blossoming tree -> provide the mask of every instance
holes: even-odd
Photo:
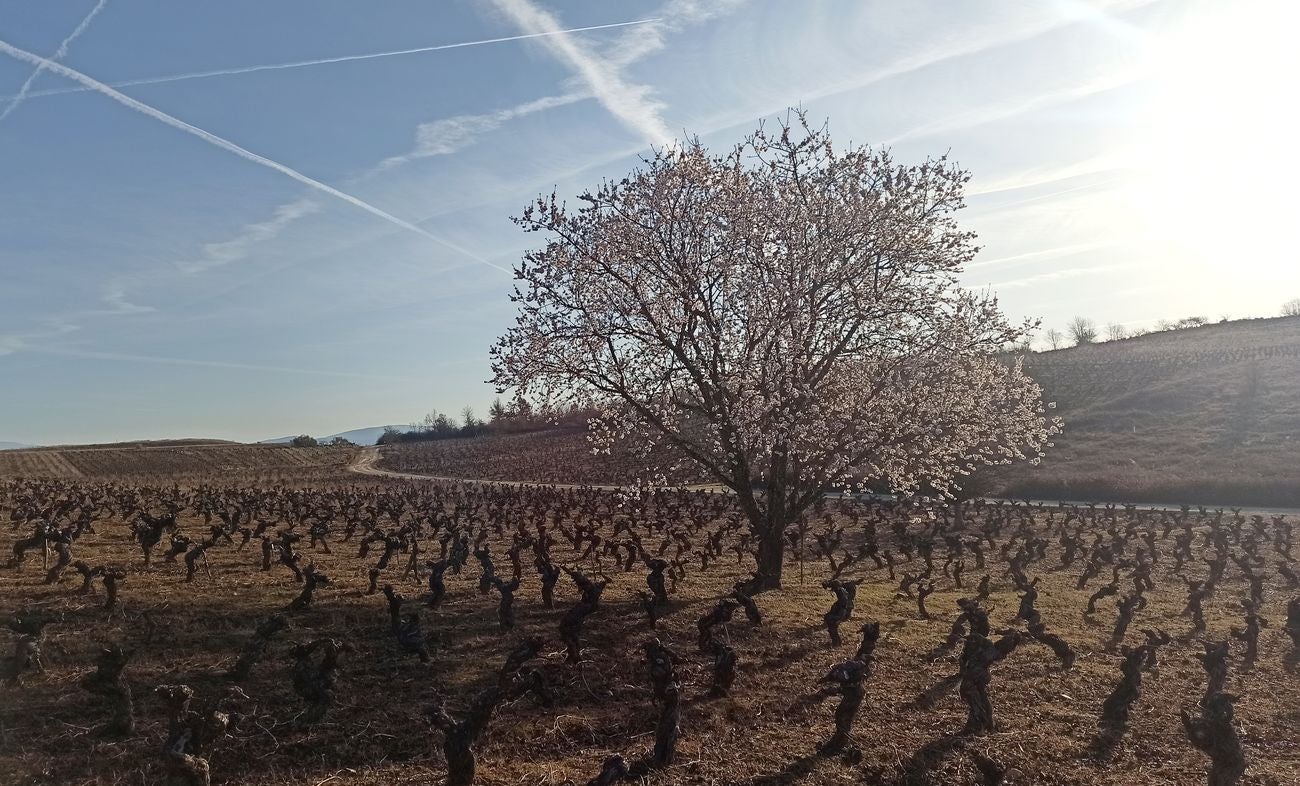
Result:
[[[897,492],[954,491],[960,478],[981,466],[1038,458],[1059,424],[1045,415],[1039,387],[1000,349],[1021,342],[1033,324],[1011,325],[992,296],[961,288],[956,276],[975,253],[974,236],[954,222],[969,175],[942,158],[911,166],[896,164],[888,152],[861,147],[836,150],[827,132],[798,115],[775,130],[760,129],[725,155],[711,155],[697,140],[656,152],[627,177],[582,194],[576,210],[550,195],[527,207],[515,223],[547,238],[516,267],[517,321],[491,349],[495,384],[536,405],[593,404],[602,414],[591,423],[597,451],[631,436],[640,447],[666,447],[736,494],[758,542],[758,588],[780,587],[785,529],[828,490],[861,488],[867,482],[886,483]]]

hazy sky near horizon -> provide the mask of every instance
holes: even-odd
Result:
[[[530,198],[554,188],[566,198],[633,167],[650,146],[690,132],[720,151],[796,104],[828,122],[836,141],[890,146],[902,162],[946,153],[974,174],[962,223],[980,234],[981,254],[963,281],[998,291],[1007,312],[1060,327],[1075,314],[1137,326],[1193,315],[1265,316],[1300,294],[1300,267],[1294,245],[1282,242],[1300,211],[1294,150],[1297,4],[1276,0],[906,2],[735,0],[484,0],[473,2],[302,0],[151,3],[134,0],[13,0],[0,4],[0,439],[40,444],[192,436],[249,440],[414,421],[430,410],[485,409],[492,396],[487,348],[513,319],[510,267],[535,240],[509,223]]]

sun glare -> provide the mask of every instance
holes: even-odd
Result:
[[[1150,42],[1150,62],[1154,97],[1135,148],[1137,163],[1132,194],[1138,216],[1142,216],[1152,247],[1165,250],[1165,263],[1173,267],[1192,265],[1219,273],[1229,269],[1258,285],[1294,268],[1296,256],[1290,235],[1300,204],[1298,196],[1296,81],[1300,71],[1294,34],[1300,20],[1300,6],[1289,2],[1229,2],[1189,17],[1184,25]]]

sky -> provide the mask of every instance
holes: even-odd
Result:
[[[630,171],[651,148],[691,133],[721,152],[795,105],[828,124],[836,143],[887,146],[902,163],[945,154],[973,173],[961,225],[978,233],[981,250],[962,284],[998,293],[1006,313],[1061,328],[1075,315],[1136,327],[1189,316],[1270,316],[1300,292],[1300,260],[1289,238],[1300,210],[1294,82],[1300,71],[1297,4],[1283,0],[1066,0],[961,2],[834,0],[462,0],[227,0],[221,3],[155,3],[142,0],[12,0],[0,4],[0,439],[42,445],[180,436],[250,440],[415,421],[428,411],[484,410],[493,397],[487,348],[513,321],[511,267],[535,240],[510,222],[534,196],[553,189],[565,198]]]

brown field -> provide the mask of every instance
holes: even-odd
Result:
[[[520,481],[567,485],[625,485],[633,483],[642,475],[645,464],[624,450],[615,449],[611,455],[593,455],[585,423],[577,422],[542,430],[382,446],[378,466],[383,469],[430,476],[501,481]],[[703,476],[688,475],[683,478],[686,482],[705,482]]]
[[[197,483],[218,481],[235,482],[315,482],[353,477],[346,469],[356,456],[358,449],[345,447],[294,448],[276,445],[247,445],[239,443],[195,440],[158,443],[120,443],[107,445],[63,447],[0,451],[0,477],[107,479],[140,483],[182,481]]]
[[[935,652],[956,615],[955,603],[987,573],[992,579],[992,629],[1022,628],[1005,556],[990,546],[987,570],[976,570],[968,553],[964,589],[941,571],[946,542],[936,540],[932,620],[919,619],[914,600],[894,597],[899,584],[865,558],[845,574],[863,580],[843,647],[832,647],[820,622],[832,595],[820,586],[831,570],[815,544],[830,520],[845,530],[843,544],[831,550],[838,563],[864,541],[862,522],[879,516],[880,546],[893,552],[923,542],[933,521],[921,508],[832,506],[810,519],[803,561],[789,555],[784,590],[757,596],[765,624],[754,629],[739,612],[723,633],[739,656],[738,676],[730,698],[707,699],[713,659],[696,650],[696,621],[754,567],[729,533],[722,554],[704,570],[695,552],[733,518],[726,497],[662,494],[643,505],[604,493],[362,480],[289,493],[241,483],[204,498],[267,523],[268,532],[308,529],[293,510],[329,510],[331,553],[299,543],[303,557],[332,578],[309,609],[287,613],[290,623],[242,685],[249,697],[210,757],[213,784],[379,785],[441,782],[445,775],[440,739],[426,715],[440,697],[455,717],[524,634],[546,637],[538,667],[554,695],[549,707],[526,697],[502,704],[478,746],[478,784],[584,784],[614,752],[634,761],[651,749],[657,715],[641,648],[654,635],[670,643],[685,660],[677,669],[685,699],[676,762],[644,779],[655,784],[1204,784],[1207,760],[1187,742],[1177,713],[1196,704],[1206,682],[1188,620],[1179,616],[1186,590],[1172,570],[1172,539],[1162,538],[1150,605],[1136,616],[1125,642],[1138,645],[1144,628],[1161,627],[1176,638],[1144,681],[1127,733],[1108,763],[1088,755],[1102,702],[1118,679],[1119,656],[1104,648],[1115,619],[1114,599],[1103,600],[1092,620],[1081,615],[1088,594],[1110,578],[1110,568],[1083,591],[1073,588],[1081,563],[1062,568],[1057,535],[1064,512],[1036,508],[1024,526],[1049,541],[1045,557],[1025,570],[1040,580],[1038,606],[1048,627],[1068,640],[1080,655],[1074,669],[1062,670],[1049,649],[1027,642],[993,668],[991,693],[999,730],[986,736],[959,735],[966,713],[955,691],[922,702],[928,690],[956,670],[956,650]],[[0,513],[7,519],[28,495],[44,501],[89,493],[88,507],[109,515],[73,544],[76,559],[127,570],[120,611],[105,614],[103,586],[84,596],[72,571],[58,583],[44,584],[39,548],[20,569],[0,568],[0,620],[20,611],[58,617],[45,633],[45,672],[0,687],[0,782],[22,784],[152,784],[162,782],[166,720],[155,685],[183,683],[195,688],[200,706],[231,683],[224,675],[260,620],[285,607],[302,589],[282,564],[262,572],[259,542],[214,545],[191,584],[184,581],[185,565],[163,561],[164,538],[147,570],[127,528],[126,500],[140,498],[148,508],[178,492],[144,486],[35,487],[0,484]],[[572,581],[561,577],[554,610],[541,607],[531,552],[525,552],[515,631],[498,629],[496,591],[479,595],[474,557],[459,575],[447,575],[447,600],[435,611],[419,603],[424,585],[403,573],[410,554],[399,552],[377,581],[393,583],[422,622],[433,655],[428,665],[401,651],[390,630],[382,594],[367,595],[367,571],[376,564],[378,547],[362,558],[357,545],[365,531],[395,533],[437,558],[436,519],[488,543],[499,574],[510,575],[506,551],[516,531],[531,532],[545,519],[556,538],[553,561],[611,579],[598,610],[584,625],[581,663],[566,664],[556,625],[577,598]],[[1270,567],[1258,665],[1247,671],[1235,642],[1230,680],[1252,785],[1300,783],[1300,699],[1281,629],[1291,591]],[[673,533],[684,534],[683,576],[656,631],[649,628],[635,592],[646,589],[644,566],[626,572],[599,551],[583,560],[558,529],[601,521],[603,537],[622,541],[609,521],[630,520],[652,553]],[[831,666],[854,655],[860,621],[879,620],[884,630],[849,755],[816,753],[833,730],[835,699],[808,701]],[[113,641],[135,651],[126,672],[136,700],[137,729],[123,739],[103,735],[108,710],[78,685],[100,648]],[[291,645],[321,637],[345,642],[335,704],[318,724],[303,723],[304,701],[293,691]],[[1221,639],[1242,622],[1239,602],[1249,592],[1239,569],[1233,564],[1207,608],[1208,639]],[[986,532],[998,547],[1007,543],[1022,515],[1007,506],[966,511],[966,535]],[[1159,533],[1161,514],[1119,510],[1116,523]],[[209,529],[192,504],[182,512],[180,530],[197,540]],[[1109,523],[1082,510],[1084,532],[1104,533]],[[922,561],[899,558],[898,575],[921,572]],[[1189,514],[1198,531],[1207,533],[1212,514]],[[31,529],[6,525],[5,547]],[[304,481],[321,469],[284,468]],[[1207,567],[1198,560],[1185,573],[1203,578]],[[344,538],[347,521],[359,523],[356,536]],[[687,513],[707,510],[693,526]]]

